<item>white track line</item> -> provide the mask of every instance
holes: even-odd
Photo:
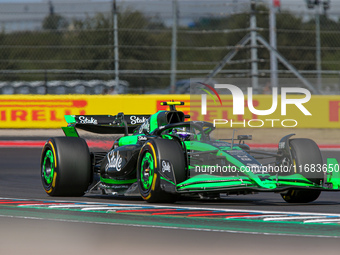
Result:
[[[340,219],[338,218],[336,219],[323,219],[307,220],[303,222],[305,223],[339,223],[340,221]]]
[[[310,219],[315,219],[326,218],[326,216],[287,216],[285,217],[279,217],[265,218],[262,220],[267,221],[278,221],[293,220]],[[338,220],[340,220],[339,218]]]
[[[80,209],[83,211],[96,210],[123,210],[134,209],[138,209],[141,207],[119,207],[111,206],[108,206],[104,207],[94,207],[84,208]]]

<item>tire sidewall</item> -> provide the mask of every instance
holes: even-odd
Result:
[[[55,137],[48,140],[43,148],[41,160],[41,176],[44,188],[47,194],[54,196],[82,196],[87,189],[90,183],[92,171],[91,168],[91,160],[88,147],[84,139],[77,137]],[[53,154],[55,164],[54,171],[55,173],[51,185],[46,185],[43,175],[43,165],[44,157],[48,150],[51,150]]]
[[[50,140],[48,141],[47,141],[42,151],[41,162],[40,161],[41,176],[42,184],[44,189],[46,193],[52,196],[54,195],[55,191],[55,183],[57,183],[58,171],[57,172],[56,161],[56,156],[52,148],[53,145],[51,145],[52,141]],[[54,174],[52,174],[52,179],[50,183],[48,184],[44,177],[43,166],[45,158],[45,156],[48,151],[51,151],[54,159],[53,161]],[[54,182],[54,186],[53,184]]]
[[[182,154],[182,148],[180,144],[176,141],[172,140],[160,139],[151,139],[146,142],[142,148],[139,155],[137,163],[137,181],[140,193],[143,199],[149,202],[174,202],[177,198],[177,194],[169,193],[162,190],[160,186],[161,168],[162,168],[161,164],[162,160],[167,160],[172,166],[172,170],[175,178],[174,182],[176,183],[184,181],[186,177],[185,170],[185,163],[184,154]],[[154,162],[154,170],[152,183],[151,187],[146,190],[143,187],[141,179],[142,178],[141,167],[142,160],[144,156],[148,152],[152,155]]]
[[[155,160],[152,150],[151,152],[150,142],[147,142],[142,148],[139,155],[137,162],[137,180],[140,193],[143,198],[143,199],[147,200],[148,196],[150,196],[151,189],[152,185],[147,189],[144,188],[142,184],[142,175],[141,170],[142,172],[142,166],[141,166],[143,158],[145,157],[146,153],[150,153],[152,157],[154,162],[155,162],[156,158]],[[154,176],[156,169],[154,165],[154,172],[152,173]],[[154,181],[153,178],[152,180]]]
[[[296,169],[296,173],[299,173],[309,180],[319,185],[324,178],[324,174],[322,171],[322,166],[323,162],[322,157],[320,150],[317,145],[313,140],[309,139],[299,138],[301,139],[291,139],[290,142],[291,152],[293,160],[295,160]],[[314,167],[316,168],[320,165],[320,169],[310,170]]]
[[[319,185],[322,180],[324,179],[324,175],[322,171],[318,172],[312,172],[304,171],[304,167],[306,164],[306,169],[310,169],[311,165],[318,165],[318,164],[322,166],[323,162],[322,157],[320,150],[317,145],[313,140],[300,138],[301,139],[291,139],[290,142],[291,153],[293,161],[295,161],[296,173],[302,174],[306,178],[310,181]],[[311,190],[306,189],[304,190],[289,190],[281,195],[284,200],[289,203],[308,203],[316,200],[319,196],[321,192],[320,190],[311,189]]]

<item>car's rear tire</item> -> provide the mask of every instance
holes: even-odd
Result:
[[[316,184],[320,185],[324,177],[322,170],[322,166],[323,162],[321,153],[319,148],[313,140],[300,138],[301,139],[291,139],[290,144],[291,152],[296,171],[301,174],[310,181]],[[322,191],[319,190],[290,190],[286,192],[281,194],[282,198],[287,202],[292,203],[306,203],[311,202],[317,199]],[[311,171],[311,168],[314,166],[317,170]]]
[[[137,180],[140,193],[142,197],[145,201],[154,203],[157,202],[164,202],[171,203],[176,201],[178,197],[178,194],[168,193],[161,189],[160,182],[161,161],[164,160],[171,162],[173,172],[177,183],[184,181],[186,177],[185,168],[185,160],[183,150],[179,142],[172,140],[152,139],[145,143],[140,152],[137,165]]]
[[[91,178],[91,160],[88,147],[84,139],[76,137],[56,137],[54,138],[50,138],[43,147],[41,159],[41,178],[43,187],[46,193],[51,196],[83,196],[89,185]]]

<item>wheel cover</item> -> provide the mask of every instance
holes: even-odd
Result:
[[[141,164],[141,181],[142,187],[145,191],[146,190],[150,189],[153,181],[154,171],[154,160],[152,155],[150,152],[146,152],[143,157]]]
[[[45,155],[42,166],[42,173],[44,182],[49,186],[52,183],[54,174],[54,156],[52,151],[51,150],[47,150],[45,154]]]

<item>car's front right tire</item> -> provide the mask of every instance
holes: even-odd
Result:
[[[322,156],[319,148],[313,140],[309,139],[300,138],[298,139],[290,139],[290,146],[294,167],[297,172],[302,172],[301,174],[307,179],[312,182],[318,185],[322,182],[324,177],[322,171],[308,171],[312,166],[316,167],[320,166],[321,167],[323,163]],[[289,203],[306,203],[314,201],[318,198],[321,192],[320,190],[310,189],[304,189],[302,190],[289,190],[281,194],[282,198]]]

